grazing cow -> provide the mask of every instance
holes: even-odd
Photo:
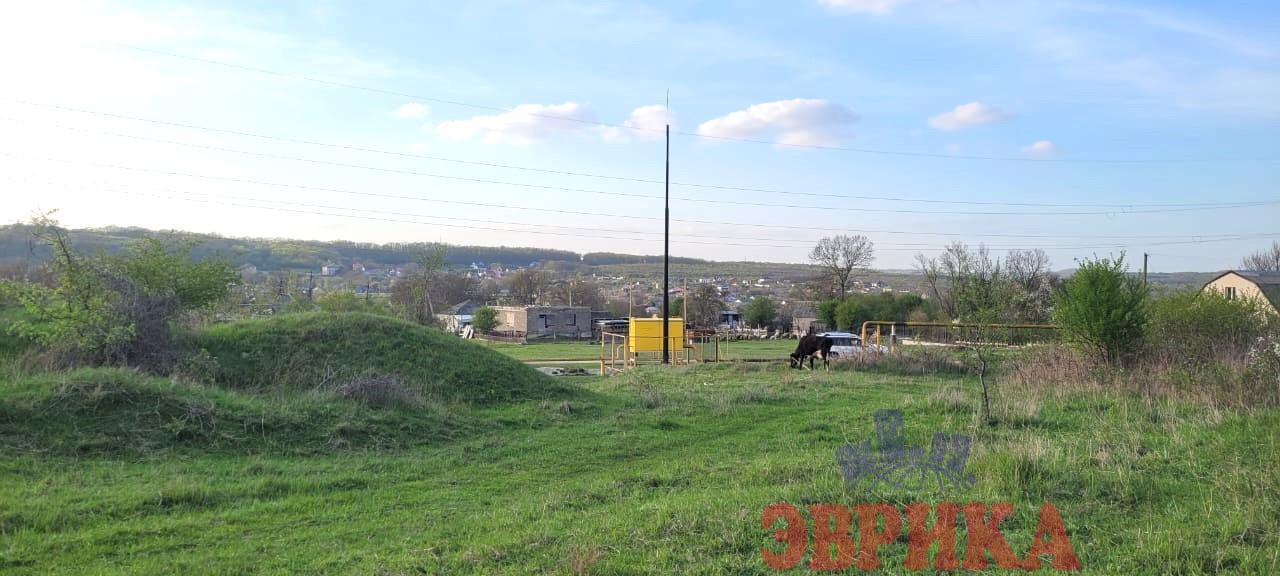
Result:
[[[790,356],[790,363],[792,368],[799,369],[803,368],[804,362],[807,357],[809,364],[809,369],[813,370],[813,362],[815,357],[822,358],[825,371],[829,371],[829,360],[833,341],[830,337],[808,334],[800,339],[796,349]]]

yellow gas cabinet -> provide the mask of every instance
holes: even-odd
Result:
[[[628,334],[629,350],[632,354],[654,352],[661,354],[662,348],[663,318],[639,318],[631,317],[629,321]],[[684,326],[682,318],[673,317],[668,319],[669,327],[669,351],[673,356],[678,353],[682,353],[684,345]]]

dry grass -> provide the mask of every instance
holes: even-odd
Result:
[[[335,388],[335,395],[345,399],[355,401],[366,406],[377,408],[383,408],[397,406],[413,406],[421,403],[422,398],[416,391],[405,385],[401,378],[392,375],[368,374],[351,379]]]
[[[583,575],[591,573],[591,568],[603,558],[604,553],[601,549],[594,547],[573,547],[568,552],[566,560],[567,566],[570,572],[575,575]]]
[[[911,375],[966,374],[971,370],[965,363],[958,359],[953,349],[941,347],[923,346],[919,347],[903,347],[893,354],[864,353],[840,358],[835,366],[853,370],[873,370],[887,373]]]
[[[1174,361],[1163,355],[1148,355],[1123,368],[1099,363],[1061,346],[1050,346],[1027,351],[1026,357],[1006,365],[1000,372],[999,385],[1002,407],[1016,414],[1028,415],[1035,407],[1032,403],[1044,398],[1059,400],[1078,392],[1120,391],[1139,395],[1149,400],[1166,399],[1188,401],[1216,410],[1250,409],[1280,405],[1280,389],[1250,364],[1246,355],[1225,351],[1214,360],[1193,365]]]

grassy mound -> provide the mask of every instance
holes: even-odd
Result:
[[[44,374],[0,381],[0,454],[84,454],[152,456],[175,452],[310,454],[349,449],[387,449],[443,442],[472,432],[479,422],[437,403],[421,402],[391,406],[370,406],[365,403],[346,401],[331,394],[308,393],[272,398],[255,394],[187,384],[126,369],[103,368]]]
[[[218,325],[192,335],[188,344],[193,350],[206,349],[217,362],[216,382],[231,389],[262,391],[288,391],[337,388],[363,378],[396,377],[421,394],[440,401],[485,404],[501,401],[547,398],[559,389],[552,379],[500,353],[432,329],[386,317],[354,313],[339,314],[316,312]]]

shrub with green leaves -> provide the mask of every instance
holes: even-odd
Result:
[[[936,310],[917,294],[896,294],[884,292],[875,294],[854,294],[837,303],[834,312],[834,326],[842,330],[859,330],[865,321],[906,321],[915,311],[921,311],[926,319],[936,317]]]
[[[45,217],[36,222],[35,239],[51,248],[53,259],[49,264],[55,280],[52,286],[20,282],[5,284],[5,291],[21,303],[26,314],[9,328],[12,332],[48,347],[73,351],[79,360],[94,364],[127,364],[154,370],[170,369],[178,352],[172,342],[171,323],[184,312],[207,308],[222,300],[238,277],[228,263],[214,260],[194,261],[190,258],[191,243],[166,244],[152,238],[134,243],[125,253],[117,255],[81,255],[71,247],[63,230]]]
[[[777,316],[778,311],[776,306],[772,300],[766,297],[759,297],[752,300],[742,308],[742,316],[744,321],[751,326],[767,326],[771,324]]]
[[[1183,291],[1152,299],[1149,310],[1150,322],[1146,349],[1157,355],[1181,364],[1200,364],[1228,357],[1244,357],[1259,338],[1267,333],[1269,323],[1275,322],[1258,301],[1247,299],[1230,299],[1217,292]]]
[[[1073,276],[1063,284],[1055,299],[1054,319],[1064,341],[1108,362],[1119,363],[1129,358],[1140,348],[1148,326],[1147,289],[1140,279],[1129,274],[1122,254],[1117,258],[1096,258],[1082,261]]]
[[[495,329],[497,325],[496,310],[487,306],[483,306],[474,310],[472,318],[472,327],[479,333],[487,333]]]

